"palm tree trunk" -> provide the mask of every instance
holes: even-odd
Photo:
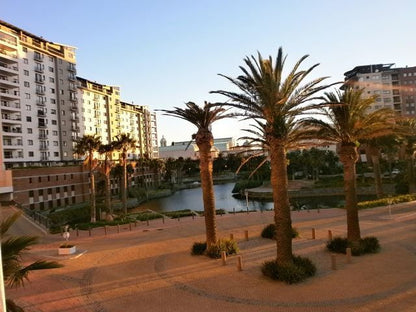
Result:
[[[123,213],[126,214],[127,214],[127,172],[126,155],[124,151],[122,154],[123,169],[122,178],[122,189],[121,187],[122,197]]]
[[[379,152],[380,154],[379,148],[372,146],[371,145],[368,149],[370,155],[373,168],[374,179],[377,198],[382,198],[384,195],[382,185],[381,172],[380,167]]]
[[[96,209],[95,190],[95,180],[94,173],[92,167],[92,153],[90,153],[89,164],[90,181],[91,197],[90,195],[91,203],[91,209],[90,213],[91,219],[91,223],[95,223],[96,221]]]
[[[341,145],[339,153],[340,160],[343,164],[344,178],[345,206],[347,213],[347,239],[351,242],[357,242],[361,239],[358,212],[356,189],[356,177],[355,164],[358,159],[358,155],[357,148],[354,143],[354,145]]]
[[[207,248],[216,243],[217,239],[216,234],[216,224],[215,199],[213,185],[213,178],[212,173],[213,167],[211,155],[211,150],[212,144],[210,138],[212,139],[212,134],[209,139],[209,137],[204,140],[197,140],[197,144],[199,149],[200,161],[200,168],[201,186],[203,198],[204,212],[205,216],[206,236]]]
[[[107,162],[109,160],[105,159],[105,170],[104,168],[105,174],[105,204],[108,211],[111,216],[113,213],[111,202],[111,188],[110,171],[110,167]]]
[[[292,263],[293,259],[292,250],[292,233],[290,209],[288,190],[287,165],[286,152],[285,148],[278,139],[271,139],[270,146],[271,170],[271,185],[273,190],[274,212],[274,219],[276,227],[276,237],[277,255],[276,259],[279,264],[285,264]]]

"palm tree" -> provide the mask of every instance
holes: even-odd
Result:
[[[162,110],[166,115],[175,117],[186,120],[196,126],[198,130],[192,137],[196,142],[199,149],[201,186],[203,195],[203,200],[206,231],[206,242],[208,247],[216,243],[217,239],[216,234],[215,207],[215,202],[212,173],[213,162],[211,154],[211,149],[213,145],[213,136],[211,130],[212,122],[232,116],[226,113],[226,109],[219,107],[215,107],[210,103],[205,102],[204,106],[201,107],[192,102],[188,102],[185,109],[174,107],[174,110]]]
[[[5,219],[0,223],[1,245],[1,255],[4,284],[10,287],[19,287],[24,286],[24,282],[29,280],[28,276],[30,272],[37,270],[57,268],[62,267],[62,265],[54,261],[49,261],[39,260],[29,264],[23,264],[22,255],[32,246],[38,242],[38,237],[32,236],[11,236],[6,233],[9,229],[21,215],[21,212],[18,212]],[[7,299],[6,301],[7,311],[24,311],[11,300]]]
[[[407,163],[407,179],[409,184],[409,188],[412,193],[415,189],[414,172],[414,156],[416,149],[416,120],[413,118],[405,118],[397,120],[397,133],[400,141],[402,141],[405,159]]]
[[[112,142],[108,144],[101,144],[98,149],[98,152],[103,155],[104,155],[104,162],[103,160],[101,169],[104,174],[105,178],[105,204],[106,208],[109,213],[110,217],[111,216],[113,215],[113,211],[111,203],[111,185],[110,174],[112,165],[111,158],[112,153],[115,149],[114,142]]]
[[[80,156],[86,156],[86,162],[88,163],[88,167],[90,179],[90,188],[91,218],[92,223],[96,222],[96,211],[95,188],[94,165],[94,152],[97,151],[101,143],[99,136],[91,135],[85,135],[79,139],[76,143],[74,149],[74,153]]]
[[[124,134],[124,133],[117,136],[115,142],[115,148],[121,152],[121,156],[120,161],[123,169],[122,180],[122,185],[121,190],[122,194],[123,212],[125,214],[127,214],[127,155],[128,151],[136,148],[136,141],[133,137],[132,139],[129,134]]]
[[[274,218],[276,226],[277,262],[283,265],[293,263],[291,228],[291,221],[288,191],[287,164],[286,153],[288,148],[297,146],[302,138],[302,130],[298,118],[308,110],[308,105],[303,105],[316,98],[315,94],[327,87],[319,85],[326,77],[318,78],[307,83],[303,81],[318,64],[313,66],[306,70],[299,69],[302,62],[306,59],[307,55],[303,56],[295,65],[286,78],[283,78],[283,71],[286,57],[283,55],[283,51],[280,47],[274,64],[271,56],[266,60],[258,53],[257,58],[253,56],[244,58],[246,67],[240,66],[243,75],[233,78],[221,75],[240,89],[241,93],[221,90],[211,92],[227,96],[230,101],[222,104],[236,108],[240,111],[239,115],[246,119],[255,121],[254,130],[249,130],[250,134],[255,136],[252,140],[261,143],[268,151],[271,163],[271,185],[273,190],[274,212]]]
[[[358,214],[356,190],[356,174],[355,165],[359,157],[358,151],[358,147],[361,142],[366,141],[391,134],[393,130],[394,116],[394,112],[389,109],[382,109],[370,112],[369,108],[375,101],[376,97],[363,98],[363,90],[348,88],[344,91],[340,91],[325,93],[324,102],[320,110],[324,117],[324,119],[311,118],[307,123],[311,126],[316,127],[312,133],[319,139],[338,144],[338,153],[340,160],[343,165],[344,177],[345,205],[347,212],[347,240],[353,243],[358,243],[361,238]]]

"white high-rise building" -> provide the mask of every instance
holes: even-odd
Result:
[[[21,166],[36,162],[59,162],[73,159],[73,144],[80,137],[79,119],[79,112],[77,98],[75,47],[50,42],[44,39],[0,20],[0,78],[1,138],[3,142],[3,161],[7,168]]]

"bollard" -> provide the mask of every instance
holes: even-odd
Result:
[[[234,240],[234,236],[231,232],[230,236],[230,240]]]
[[[165,224],[165,218],[163,216],[162,219],[163,224]]]
[[[121,225],[117,224],[117,233],[120,233],[120,226]]]
[[[194,220],[194,216],[195,217],[193,213],[192,215],[192,220]]]
[[[177,221],[180,222],[180,216],[178,216]]]
[[[104,234],[107,235],[107,227],[105,224],[104,229]]]
[[[332,270],[336,270],[337,269],[336,266],[336,256],[335,254],[331,254],[331,268]]]
[[[328,230],[328,240],[331,241],[332,241],[332,231],[330,230]]]
[[[88,231],[89,229],[89,236],[93,235],[91,233],[91,227],[89,227]]]
[[[242,256],[238,256],[237,259],[237,269],[238,271],[242,271]]]
[[[235,212],[235,207],[233,207],[233,213],[235,216],[236,210]]]
[[[149,226],[149,219],[147,219],[146,222],[147,226]]]
[[[245,240],[248,241],[249,240],[248,231],[249,230],[245,230]]]
[[[135,227],[137,227],[137,220],[134,221]]]
[[[78,238],[79,234],[79,230],[80,229],[76,228],[76,235]]]
[[[227,252],[223,251],[221,252],[222,264],[222,265],[226,265],[226,253]]]
[[[129,224],[129,230],[132,231],[132,227],[130,221]]]
[[[346,248],[346,254],[347,262],[348,264],[352,263],[352,259],[351,259],[352,257],[351,248]]]
[[[316,232],[315,234],[315,228],[312,228],[312,239],[315,239],[316,235],[315,236]]]

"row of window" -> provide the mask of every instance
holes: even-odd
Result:
[[[39,204],[39,208],[40,210],[44,210],[46,205],[44,204],[47,204],[48,209],[51,209],[55,206],[53,205],[54,201],[52,200],[50,200],[46,202],[40,202]],[[70,203],[74,204],[76,203],[76,199],[74,195],[73,197],[67,197],[63,199],[64,205],[69,205]],[[62,200],[60,199],[56,199],[56,206],[54,207],[60,207],[62,204]],[[35,204],[30,204],[29,206],[30,210],[34,210],[35,208]]]
[[[41,183],[43,179],[43,182],[49,181],[47,182],[50,182],[52,180],[59,181],[59,175],[56,175],[54,180],[51,176],[49,176],[43,177],[43,178],[39,176],[37,179],[38,182]],[[35,178],[30,177],[29,179],[29,183],[33,183],[34,179]],[[69,177],[72,181],[74,179],[74,175],[72,174],[70,174]],[[63,180],[67,180],[67,174],[65,174],[61,177],[63,177]],[[72,184],[71,189],[72,191],[74,187],[74,186]],[[57,187],[57,193],[59,188],[60,187]]]
[[[28,157],[32,158],[33,156],[34,158],[34,151],[28,151]],[[55,157],[59,157],[59,152],[53,152],[53,156]],[[47,154],[48,158],[50,155],[49,151]],[[64,155],[65,153],[65,156],[67,156],[65,151]]]

